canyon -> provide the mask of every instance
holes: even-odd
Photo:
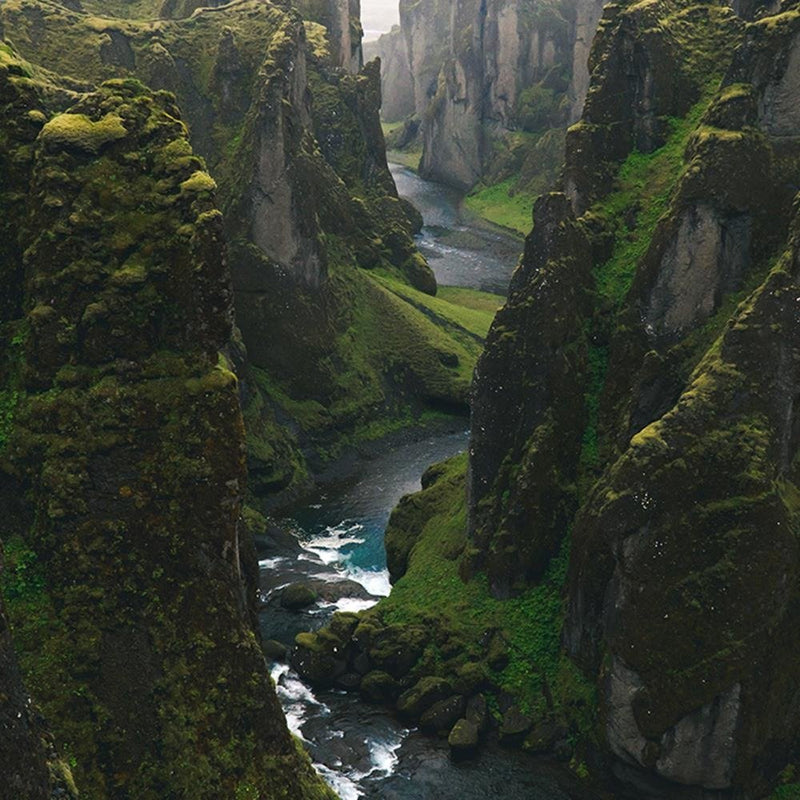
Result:
[[[656,0],[623,3],[402,0],[399,26],[363,51],[359,3],[353,0],[235,1],[223,5],[171,0],[7,0],[0,7],[0,492],[3,511],[0,620],[0,798],[207,798],[323,800],[349,788],[320,773],[286,723],[287,675],[343,707],[388,714],[436,739],[414,746],[476,769],[475,792],[494,764],[535,781],[555,798],[787,799],[798,796],[798,446],[800,247],[800,8],[791,0],[776,4]],[[371,458],[434,433],[448,439],[419,482],[371,532],[371,581],[392,580],[377,596],[318,561],[322,537],[358,540],[345,515],[313,533],[287,530],[292,514],[323,507]],[[524,243],[467,215],[463,193],[500,185],[531,198],[531,220]],[[388,146],[420,152],[418,178],[387,161]],[[436,219],[401,194],[443,205]],[[459,275],[477,252],[484,278]],[[385,136],[383,118],[402,123]]]

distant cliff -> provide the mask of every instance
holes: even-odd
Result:
[[[554,178],[563,152],[555,142],[536,142],[548,131],[563,143],[561,131],[580,116],[588,85],[588,52],[604,4],[599,0],[576,0],[554,3],[525,0],[493,0],[483,3],[467,0],[444,4],[431,0],[401,6],[401,28],[383,36],[374,50],[387,64],[383,77],[384,118],[391,121],[413,114],[420,120],[424,148],[420,170],[424,176],[468,189],[481,180],[522,171],[545,187]],[[498,161],[498,149],[512,152]]]

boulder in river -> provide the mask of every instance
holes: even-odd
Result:
[[[290,610],[297,610],[305,608],[316,602],[318,598],[317,592],[305,583],[294,583],[284,588],[281,594],[281,606]]]
[[[452,694],[452,688],[445,679],[429,676],[423,678],[399,697],[397,703],[397,709],[401,716],[412,721],[419,720],[425,711],[438,702],[445,699]]]
[[[379,703],[393,703],[400,693],[401,689],[400,685],[397,680],[387,673],[379,670],[373,670],[366,674],[362,680],[360,686],[361,693],[368,700]]]
[[[504,713],[499,732],[501,741],[507,744],[518,744],[533,725],[533,719],[524,713],[517,706],[513,706]]]
[[[456,722],[448,737],[448,743],[450,747],[452,757],[455,759],[465,758],[474,755],[477,749],[479,741],[479,731],[477,725],[473,721],[463,718]]]
[[[421,715],[420,726],[424,732],[439,734],[446,734],[450,731],[457,720],[464,714],[466,707],[466,699],[461,695],[454,695],[446,699],[437,702]]]
[[[295,647],[292,653],[290,661],[292,666],[300,675],[304,679],[314,686],[321,688],[329,688],[335,683],[336,679],[347,671],[347,664],[346,659],[338,654],[335,647],[331,648],[318,634],[310,633],[299,633],[295,639]]]
[[[280,662],[285,661],[288,653],[288,648],[282,643],[273,639],[264,641],[262,648],[267,659]]]
[[[477,726],[479,733],[483,733],[488,729],[490,721],[490,715],[486,699],[483,694],[478,694],[468,699],[466,707],[466,718],[472,722]]]

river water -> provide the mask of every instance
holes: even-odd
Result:
[[[482,223],[462,207],[462,194],[447,186],[423,180],[411,170],[398,164],[389,164],[400,196],[409,199],[422,214],[424,225],[416,243],[433,270],[439,285],[460,286],[505,295],[511,274],[522,250],[522,240],[486,223]]]
[[[348,484],[326,491],[280,523],[292,536],[278,534],[260,540],[262,608],[260,619],[262,637],[290,644],[296,633],[321,627],[336,610],[356,611],[370,607],[390,590],[382,537],[391,511],[402,495],[421,489],[420,476],[429,465],[466,449],[468,437],[466,421],[459,420],[422,438],[406,442],[362,463]],[[561,769],[525,754],[488,744],[475,761],[455,765],[450,759],[446,742],[406,729],[382,708],[363,703],[355,696],[335,691],[313,692],[286,663],[275,662],[271,672],[291,730],[303,740],[318,770],[344,800],[367,798],[393,800],[566,800],[582,796]],[[425,225],[418,241],[441,285],[457,285],[504,293],[522,242],[472,223],[460,212],[460,196],[448,188],[423,181],[407,168],[391,165],[400,195],[408,197],[422,212]],[[283,609],[279,602],[282,587],[299,580],[311,584],[321,595],[317,603],[301,612]]]

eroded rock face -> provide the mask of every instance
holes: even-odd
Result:
[[[709,317],[719,304],[721,297],[738,287],[750,261],[751,218],[744,214],[725,220],[719,218],[712,207],[706,204],[699,204],[688,209],[681,215],[677,234],[670,241],[659,267],[657,281],[651,292],[645,315],[645,328],[650,334],[672,336],[693,328]]]
[[[479,568],[487,569],[493,592],[500,597],[518,590],[545,569],[549,557],[559,550],[561,532],[574,511],[574,485],[584,413],[583,386],[586,376],[586,348],[583,335],[590,262],[590,245],[573,217],[564,194],[552,194],[541,197],[536,206],[534,231],[527,240],[524,259],[513,276],[508,304],[497,314],[474,375],[469,477],[470,527],[474,559],[464,562],[468,574]]]
[[[534,9],[519,0],[498,0],[487,3],[464,0],[451,4],[427,0],[400,4],[401,28],[383,36],[371,50],[383,59],[384,118],[397,121],[414,113],[422,122],[424,150],[421,172],[434,179],[467,189],[483,176],[493,157],[492,143],[510,130],[559,128],[579,118],[588,87],[588,52],[604,4],[599,0],[580,0],[559,6],[543,5]]]
[[[798,427],[800,231],[796,197],[800,175],[794,99],[799,15],[793,5],[745,26],[728,8],[655,3],[607,7],[592,53],[592,78],[582,120],[569,131],[562,201],[570,209],[551,218],[540,206],[522,267],[514,276],[508,307],[500,312],[477,374],[471,462],[470,522],[475,550],[465,564],[486,570],[496,594],[526,586],[567,535],[571,545],[564,641],[570,656],[597,682],[609,764],[632,795],[670,798],[764,796],[793,755],[800,727],[795,627],[798,613],[797,484]],[[562,498],[561,515],[541,513],[554,498]],[[553,296],[577,293],[561,306]],[[559,268],[568,279],[555,288]],[[499,348],[500,325],[508,347]]]
[[[47,86],[39,87],[32,147],[15,148],[15,136],[3,137],[3,158],[28,165],[28,190],[17,242],[25,244],[24,270],[18,270],[21,317],[4,316],[2,330],[4,426],[0,444],[1,500],[15,533],[5,541],[7,610],[27,684],[44,710],[56,736],[76,760],[76,777],[87,796],[134,797],[188,791],[198,797],[232,796],[243,791],[269,798],[278,788],[297,799],[327,795],[290,737],[252,627],[250,589],[245,588],[248,548],[238,519],[245,478],[244,433],[236,379],[218,353],[231,337],[232,298],[220,212],[214,207],[215,184],[191,149],[174,98],[129,79],[105,83],[95,92],[72,96],[64,113],[52,113]],[[31,93],[30,66],[19,62],[0,72],[4,102],[20,91]],[[195,748],[199,737],[212,744],[203,754]],[[16,200],[2,193],[3,208]],[[17,120],[2,115],[14,131]]]

